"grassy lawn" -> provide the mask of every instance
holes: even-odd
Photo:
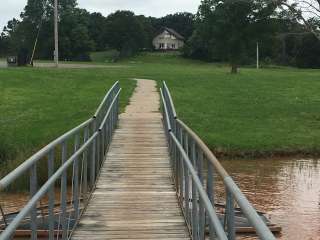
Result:
[[[106,69],[76,69],[72,70],[64,69],[59,70],[53,69],[40,69],[23,68],[19,69],[0,69],[0,150],[0,157],[3,162],[5,159],[14,160],[18,162],[25,159],[37,150],[65,132],[91,117],[94,113],[100,102],[108,90],[116,80],[120,80],[121,84],[124,88],[121,97],[121,107],[124,108],[135,86],[135,82],[121,76],[115,72],[111,72]]]
[[[179,117],[192,127],[216,153],[225,153],[229,155],[260,156],[275,154],[289,154],[308,153],[315,154],[320,152],[320,96],[318,92],[320,88],[320,70],[302,70],[291,68],[279,68],[261,69],[243,68],[238,76],[229,74],[229,68],[222,65],[210,64],[181,59],[177,56],[156,56],[150,55],[137,57],[134,61],[143,77],[159,80],[166,80],[172,92]]]
[[[219,153],[242,154],[257,156],[261,154],[284,153],[320,153],[320,96],[318,92],[320,88],[320,70],[300,70],[291,68],[257,69],[243,68],[238,76],[229,74],[229,68],[222,65],[212,64],[183,59],[174,54],[145,54],[138,57],[116,63],[124,68],[74,69],[0,69],[0,151],[2,159],[23,159],[66,131],[91,116],[109,87],[113,84],[115,80],[120,80],[124,91],[121,97],[121,103],[124,107],[134,87],[134,82],[128,79],[135,77],[160,80],[166,80],[172,92],[179,116],[199,134],[213,150]]]

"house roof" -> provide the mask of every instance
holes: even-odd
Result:
[[[173,35],[178,39],[181,40],[185,40],[185,38],[177,32],[176,31],[172,29],[167,27],[163,27],[162,31],[166,31],[165,30],[172,34]]]

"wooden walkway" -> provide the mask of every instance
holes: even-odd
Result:
[[[148,80],[138,80],[136,90],[131,99],[131,103],[127,107],[125,113],[120,116],[119,127],[116,132],[98,181],[97,188],[93,195],[88,207],[80,222],[73,236],[74,240],[123,239],[177,239],[191,239],[180,209],[171,177],[171,171],[166,140],[162,123],[162,117],[159,111],[160,101],[155,82]]]

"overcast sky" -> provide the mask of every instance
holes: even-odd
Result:
[[[123,10],[129,10],[133,11],[137,14],[143,14],[147,16],[153,16],[158,17],[177,12],[186,11],[194,13],[196,12],[201,0],[78,0],[79,7],[84,8],[91,12],[100,12],[104,15],[108,15],[110,13],[120,9]],[[2,30],[3,26],[5,26],[8,20],[12,19],[14,17],[18,17],[20,13],[23,9],[27,2],[27,0],[13,0],[7,1],[3,2],[0,7],[0,29]]]

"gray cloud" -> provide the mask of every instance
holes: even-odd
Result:
[[[79,7],[84,8],[91,12],[100,12],[104,15],[107,15],[117,10],[129,10],[133,11],[137,14],[143,14],[147,16],[152,16],[159,17],[168,14],[182,11],[186,11],[195,13],[196,12],[201,0],[78,0]],[[7,21],[14,17],[18,18],[20,13],[26,4],[27,0],[10,0],[12,1],[1,0],[2,3],[0,9],[0,28],[6,25]]]

